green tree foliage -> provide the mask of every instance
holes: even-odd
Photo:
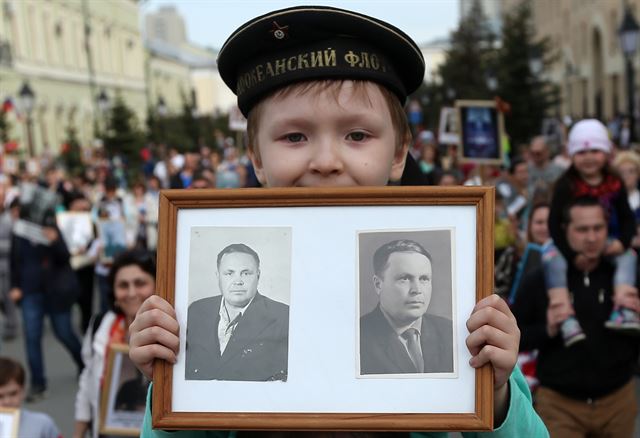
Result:
[[[458,29],[451,34],[451,46],[446,55],[445,62],[439,67],[439,74],[443,80],[442,87],[444,92],[443,98],[451,100],[455,98],[462,99],[484,99],[491,98],[492,94],[487,87],[485,73],[489,63],[495,52],[495,43],[496,37],[491,30],[478,0],[473,2],[471,12],[460,22]]]
[[[8,121],[6,116],[6,112],[0,108],[0,142],[4,144],[8,142],[9,141],[10,127],[9,121]]]
[[[133,111],[129,108],[121,97],[118,94],[113,104],[108,113],[106,134],[104,138],[104,144],[106,152],[110,158],[120,156],[126,164],[127,168],[127,179],[131,180],[139,174],[141,162],[140,151],[144,144],[144,134],[139,130],[137,119]]]
[[[156,143],[163,143],[181,152],[196,151],[200,140],[201,126],[200,120],[195,114],[195,103],[182,92],[182,110],[180,114],[166,115],[161,115],[156,111],[149,109],[147,116],[148,139]]]
[[[185,137],[185,149],[194,151],[197,150],[200,137],[200,130],[198,121],[195,115],[195,103],[192,98],[188,98],[185,94],[182,94],[182,110],[181,119],[183,130]]]
[[[536,40],[530,1],[525,0],[507,12],[504,17],[500,42],[496,43],[480,4],[475,0],[469,15],[461,21],[459,27],[451,35],[451,47],[447,50],[445,61],[438,69],[442,82],[425,84],[411,97],[423,103],[425,124],[428,129],[437,130],[440,108],[444,106],[452,106],[455,99],[469,99],[492,100],[497,97],[508,103],[511,109],[505,116],[505,128],[513,145],[526,143],[541,131],[542,121],[558,103],[558,88],[545,78],[545,71],[555,61],[556,56],[548,39]],[[538,72],[531,71],[530,60],[535,57],[541,59],[542,69]],[[489,89],[487,80],[490,75],[497,80],[497,89]]]
[[[557,104],[559,96],[558,88],[544,77],[544,73],[555,60],[557,55],[552,51],[551,41],[547,38],[536,41],[530,2],[523,2],[504,15],[502,38],[502,46],[496,57],[498,80],[498,95],[511,105],[511,112],[505,116],[505,124],[513,145],[526,143],[534,136],[541,132],[542,121]],[[533,73],[530,67],[530,60],[535,57],[541,60],[541,71]]]
[[[80,143],[77,138],[77,133],[75,127],[69,125],[66,130],[66,137],[59,159],[62,163],[70,175],[76,175],[82,172],[83,166],[81,153],[82,154]]]

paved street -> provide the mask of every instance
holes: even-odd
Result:
[[[48,380],[48,396],[43,400],[37,403],[26,405],[30,409],[45,412],[52,416],[60,429],[64,437],[71,437],[74,425],[74,404],[77,387],[77,380],[76,371],[69,356],[60,343],[56,340],[50,327],[46,323],[45,328],[45,334],[43,342],[46,371]],[[26,366],[26,360],[23,341],[21,337],[11,342],[2,344],[0,348],[0,355],[9,356],[18,360]],[[640,415],[636,422],[636,437],[640,437]],[[637,395],[640,400],[640,380],[636,378],[637,384]],[[461,436],[456,433],[455,437]]]

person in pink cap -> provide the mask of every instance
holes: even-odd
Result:
[[[573,308],[571,294],[567,287],[567,260],[579,267],[588,265],[585,255],[576,253],[569,245],[562,225],[566,207],[572,200],[583,197],[596,198],[604,207],[608,214],[608,240],[605,254],[610,257],[616,266],[614,280],[614,309],[605,324],[609,329],[640,334],[640,327],[638,291],[636,287],[636,268],[637,256],[630,246],[636,227],[635,219],[627,200],[627,192],[621,179],[609,167],[611,144],[606,127],[596,119],[586,119],[576,123],[570,131],[567,148],[572,164],[555,185],[549,216],[549,229],[553,241],[543,248],[543,262],[550,307],[560,306],[568,317],[560,324],[559,331],[567,348],[588,336],[583,330]],[[589,273],[585,268],[584,281],[587,287],[589,282]]]

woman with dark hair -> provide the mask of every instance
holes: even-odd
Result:
[[[542,246],[549,240],[548,220],[550,205],[546,202],[536,202],[529,209],[527,218],[526,241],[517,243],[506,248],[497,260],[495,270],[496,292],[512,303],[522,277],[531,270],[540,266]]]
[[[108,295],[110,310],[94,318],[84,338],[82,352],[85,367],[80,377],[78,392],[76,396],[75,413],[76,424],[73,437],[82,438],[92,423],[92,437],[98,437],[99,402],[101,397],[101,384],[105,369],[105,360],[110,344],[128,344],[128,329],[143,301],[155,292],[155,279],[156,269],[154,257],[148,251],[130,250],[117,256],[112,266],[109,277],[111,291]]]

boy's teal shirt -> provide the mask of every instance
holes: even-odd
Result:
[[[510,392],[510,401],[507,416],[501,425],[491,432],[463,432],[462,435],[466,438],[479,438],[483,437],[502,438],[515,438],[519,437],[536,438],[547,438],[549,434],[544,424],[533,408],[531,395],[525,379],[520,370],[516,367],[509,378]],[[147,397],[146,410],[143,425],[140,436],[144,438],[236,438],[237,431],[208,431],[194,430],[172,431],[154,430],[151,426],[151,403],[152,385],[150,385]],[[449,435],[445,432],[412,432],[411,438],[444,438]]]

